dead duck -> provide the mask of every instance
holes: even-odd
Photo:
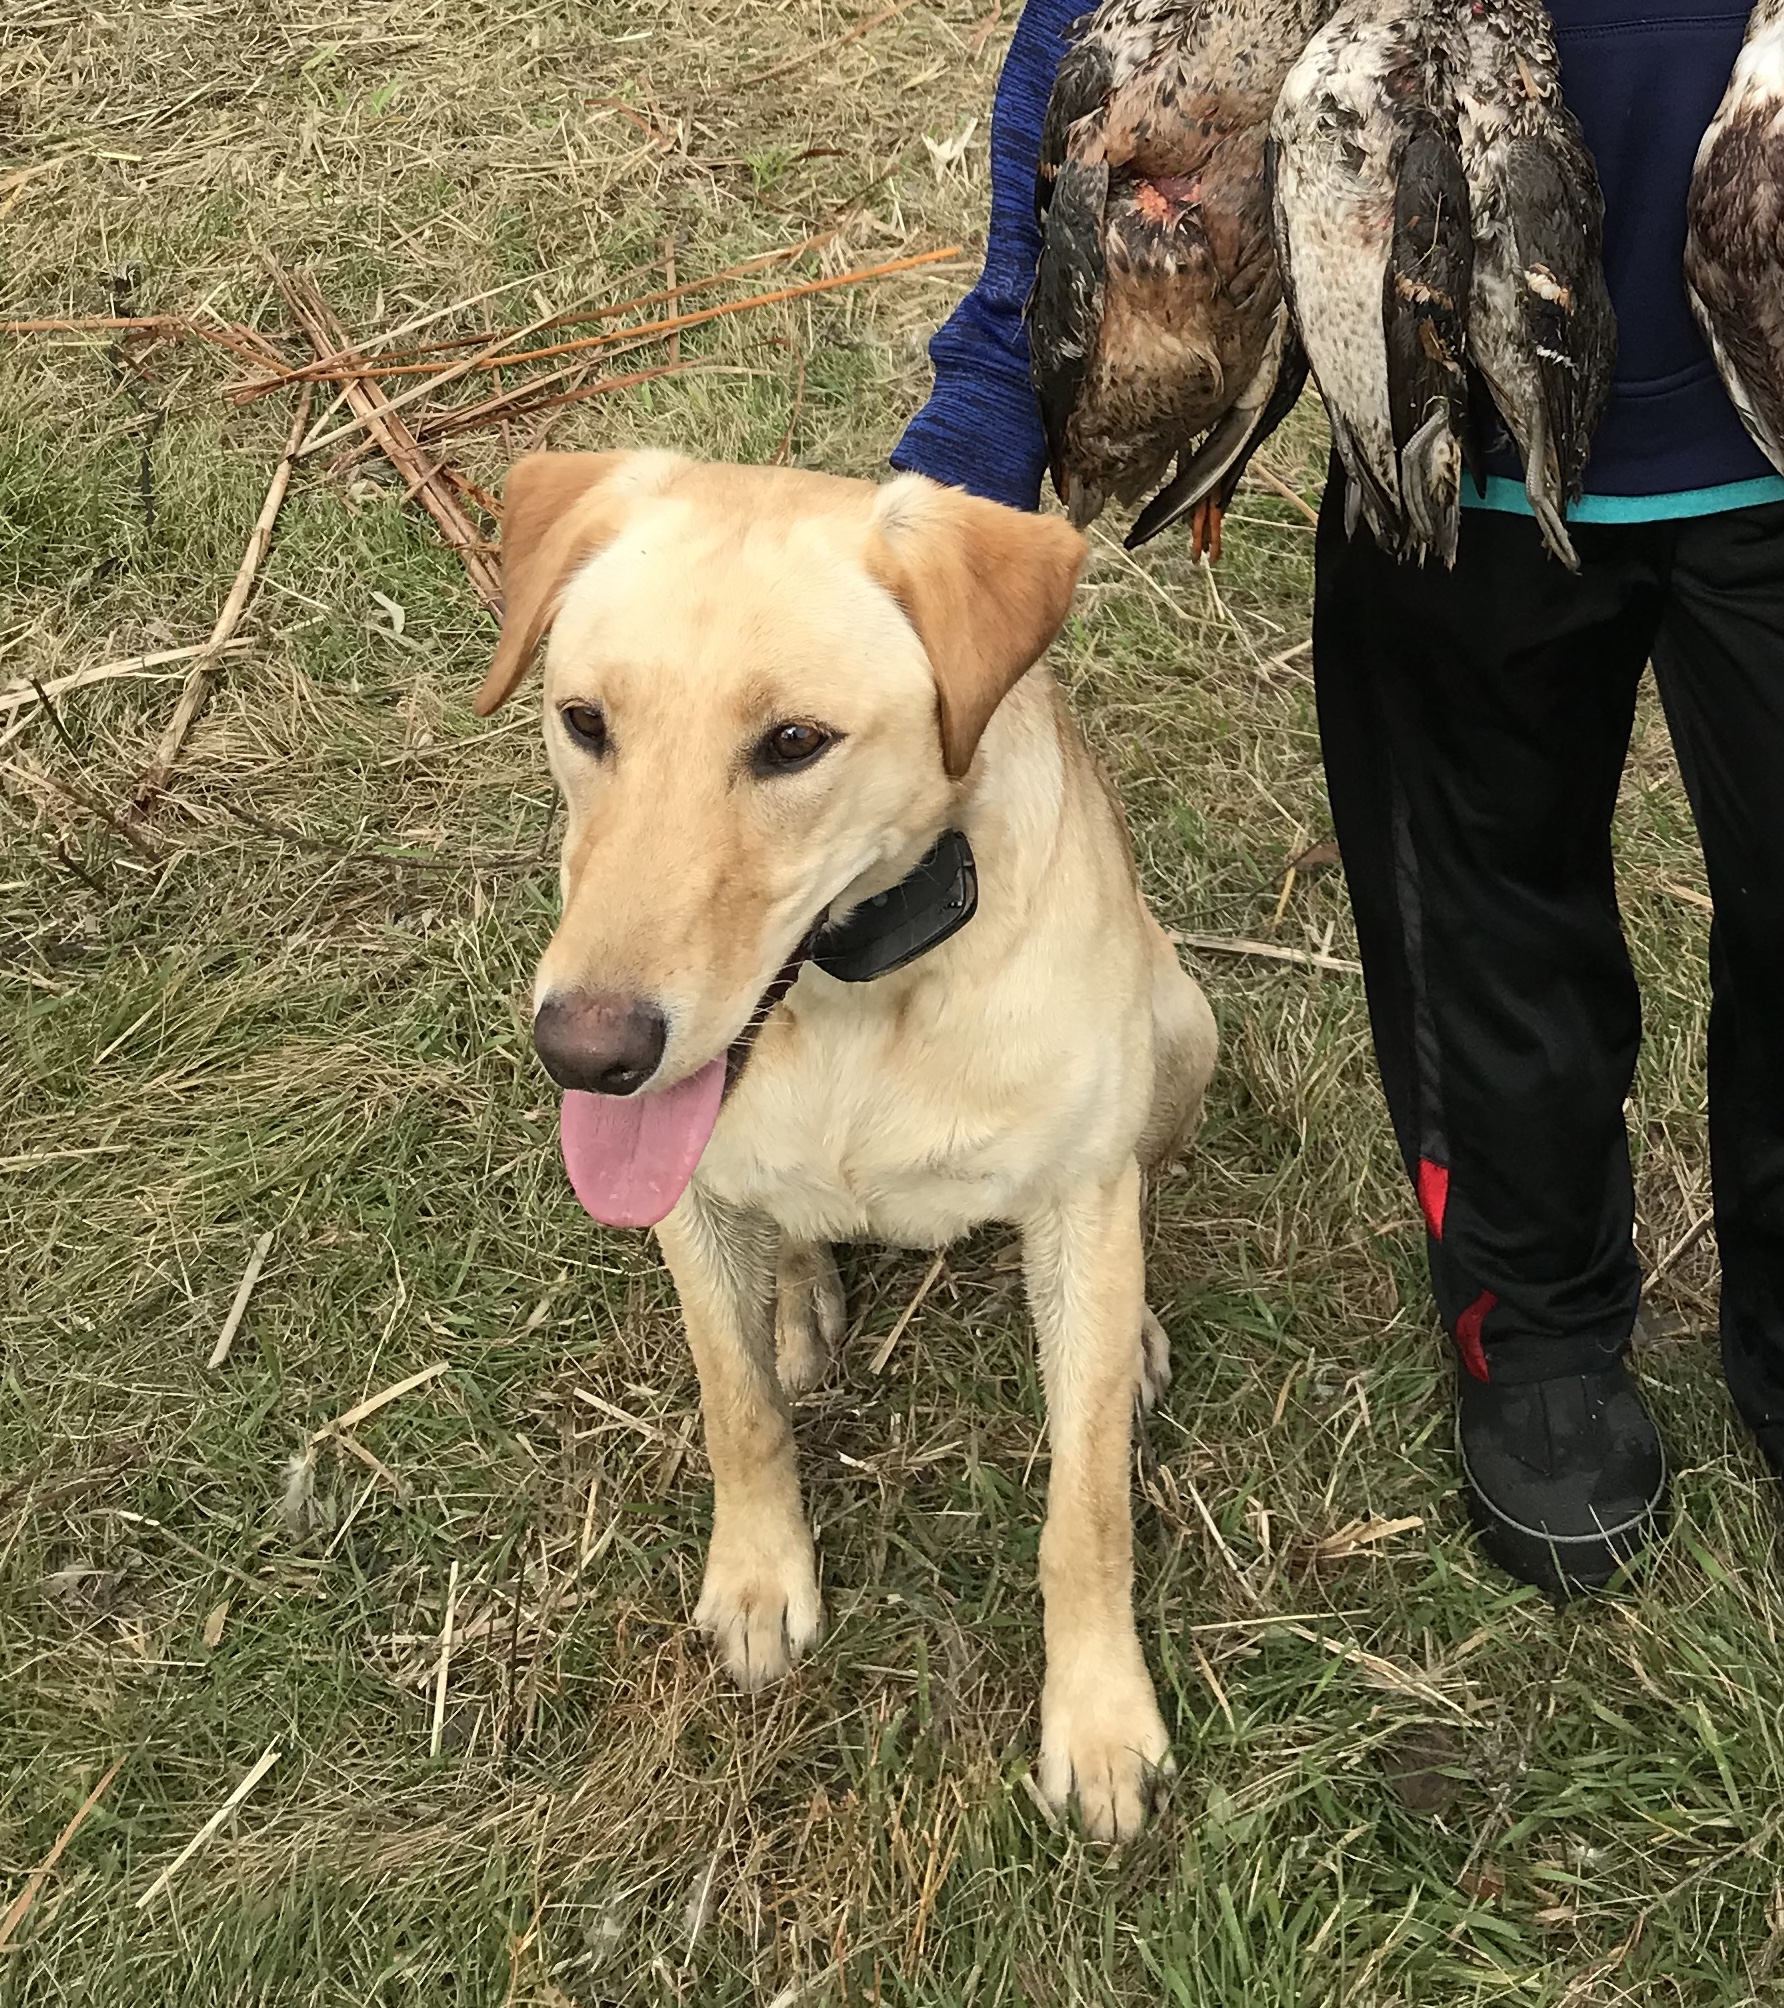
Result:
[[[1454,42],[1427,0],[1348,0],[1308,44],[1285,80],[1272,125],[1269,163],[1284,288],[1329,416],[1334,443],[1346,470],[1346,524],[1364,520],[1383,549],[1399,556],[1455,562],[1466,407],[1466,322],[1473,263],[1468,194],[1458,149]]]
[[[1459,0],[1452,17],[1457,41],[1456,91],[1460,158],[1468,192],[1473,240],[1473,271],[1468,320],[1468,354],[1522,457],[1527,497],[1548,549],[1573,571],[1579,568],[1563,513],[1580,496],[1591,437],[1609,399],[1616,358],[1616,322],[1602,268],[1604,207],[1596,171],[1577,122],[1562,102],[1554,32],[1540,0]],[[1480,439],[1487,400],[1475,395],[1471,412],[1474,439]]]
[[[1784,473],[1784,268],[1779,259],[1780,232],[1784,229],[1784,0],[1763,0],[1754,10],[1727,91],[1699,146],[1688,198],[1684,262],[1688,294],[1730,396],[1750,436],[1775,467]]]
[[[1193,511],[1195,552],[1218,556],[1220,516],[1252,451],[1293,405],[1305,379],[1306,364],[1282,300],[1263,167],[1269,118],[1283,76],[1325,10],[1327,0],[1105,0],[1086,21],[1056,78],[1044,128],[1037,198],[1043,241],[1029,308],[1031,368],[1044,422],[1053,482],[1075,524],[1088,525],[1112,498],[1129,505],[1156,488],[1176,460],[1177,475],[1133,526],[1131,547]]]

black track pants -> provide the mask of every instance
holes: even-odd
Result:
[[[1528,518],[1470,510],[1454,572],[1399,565],[1341,527],[1342,480],[1332,480],[1319,528],[1314,657],[1329,795],[1358,925],[1377,1055],[1400,1147],[1427,1222],[1437,1307],[1472,1372],[1510,1381],[1563,1373],[1623,1348],[1640,1294],[1624,1107],[1640,1036],[1640,1007],[1616,908],[1609,829],[1641,674],[1651,658],[1701,836],[1716,913],[1711,945],[1710,1122],[1726,1372],[1739,1409],[1754,1429],[1784,1427],[1784,503],[1673,523],[1577,527],[1578,578],[1547,557]]]

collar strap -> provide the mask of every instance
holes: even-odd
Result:
[[[957,933],[974,916],[978,894],[976,866],[970,844],[962,831],[948,830],[907,876],[889,889],[859,903],[844,921],[819,933],[809,955],[815,966],[842,982],[863,983],[903,968]]]

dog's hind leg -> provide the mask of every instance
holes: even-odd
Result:
[[[1169,1337],[1161,1321],[1148,1305],[1142,1311],[1142,1363],[1139,1396],[1141,1411],[1149,1413],[1168,1388],[1172,1378]]]
[[[1153,952],[1153,1023],[1154,1089],[1152,1105],[1139,1149],[1140,1164],[1149,1172],[1170,1161],[1187,1145],[1199,1122],[1206,1090],[1214,1069],[1219,1040],[1213,1014],[1199,985],[1182,969],[1170,940],[1148,913]],[[1161,1322],[1149,1307],[1143,1313],[1143,1357],[1140,1396],[1142,1410],[1150,1411],[1171,1382],[1169,1339]]]
[[[1047,1664],[1042,1700],[1041,1786],[1053,1805],[1076,1799],[1085,1828],[1099,1839],[1134,1833],[1145,1817],[1154,1780],[1168,1765],[1168,1739],[1138,1639],[1132,1607],[1132,1530],[1129,1489],[1132,1419],[1142,1378],[1144,1297],[1138,1164],[1105,1184],[1085,1189],[1024,1223],[1024,1269],[1038,1333],[1051,1448],[1048,1512],[1039,1547]]]
[[[656,1231],[680,1299],[699,1379],[708,1454],[714,1481],[714,1519],[702,1593],[694,1616],[730,1673],[744,1688],[758,1688],[780,1677],[818,1637],[822,1619],[813,1538],[802,1508],[789,1413],[774,1361],[775,1226],[764,1217],[723,1208],[692,1186]]]
[[[842,1281],[829,1243],[801,1241],[782,1234],[776,1273],[776,1355],[781,1386],[790,1394],[817,1388],[825,1378],[845,1330],[846,1310]]]
[[[1205,1092],[1214,1070],[1219,1040],[1214,1017],[1200,986],[1183,970],[1168,938],[1148,913],[1153,955],[1154,1092],[1151,1110],[1139,1150],[1141,1165],[1149,1171],[1168,1161],[1186,1145],[1199,1121]]]

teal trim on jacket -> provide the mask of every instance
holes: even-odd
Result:
[[[1566,511],[1567,521],[1581,523],[1624,524],[1693,518],[1784,501],[1784,477],[1772,475],[1721,485],[1649,495],[1587,495]],[[1522,484],[1503,477],[1488,476],[1486,497],[1479,496],[1470,480],[1463,478],[1462,505],[1528,516],[1533,514]]]

